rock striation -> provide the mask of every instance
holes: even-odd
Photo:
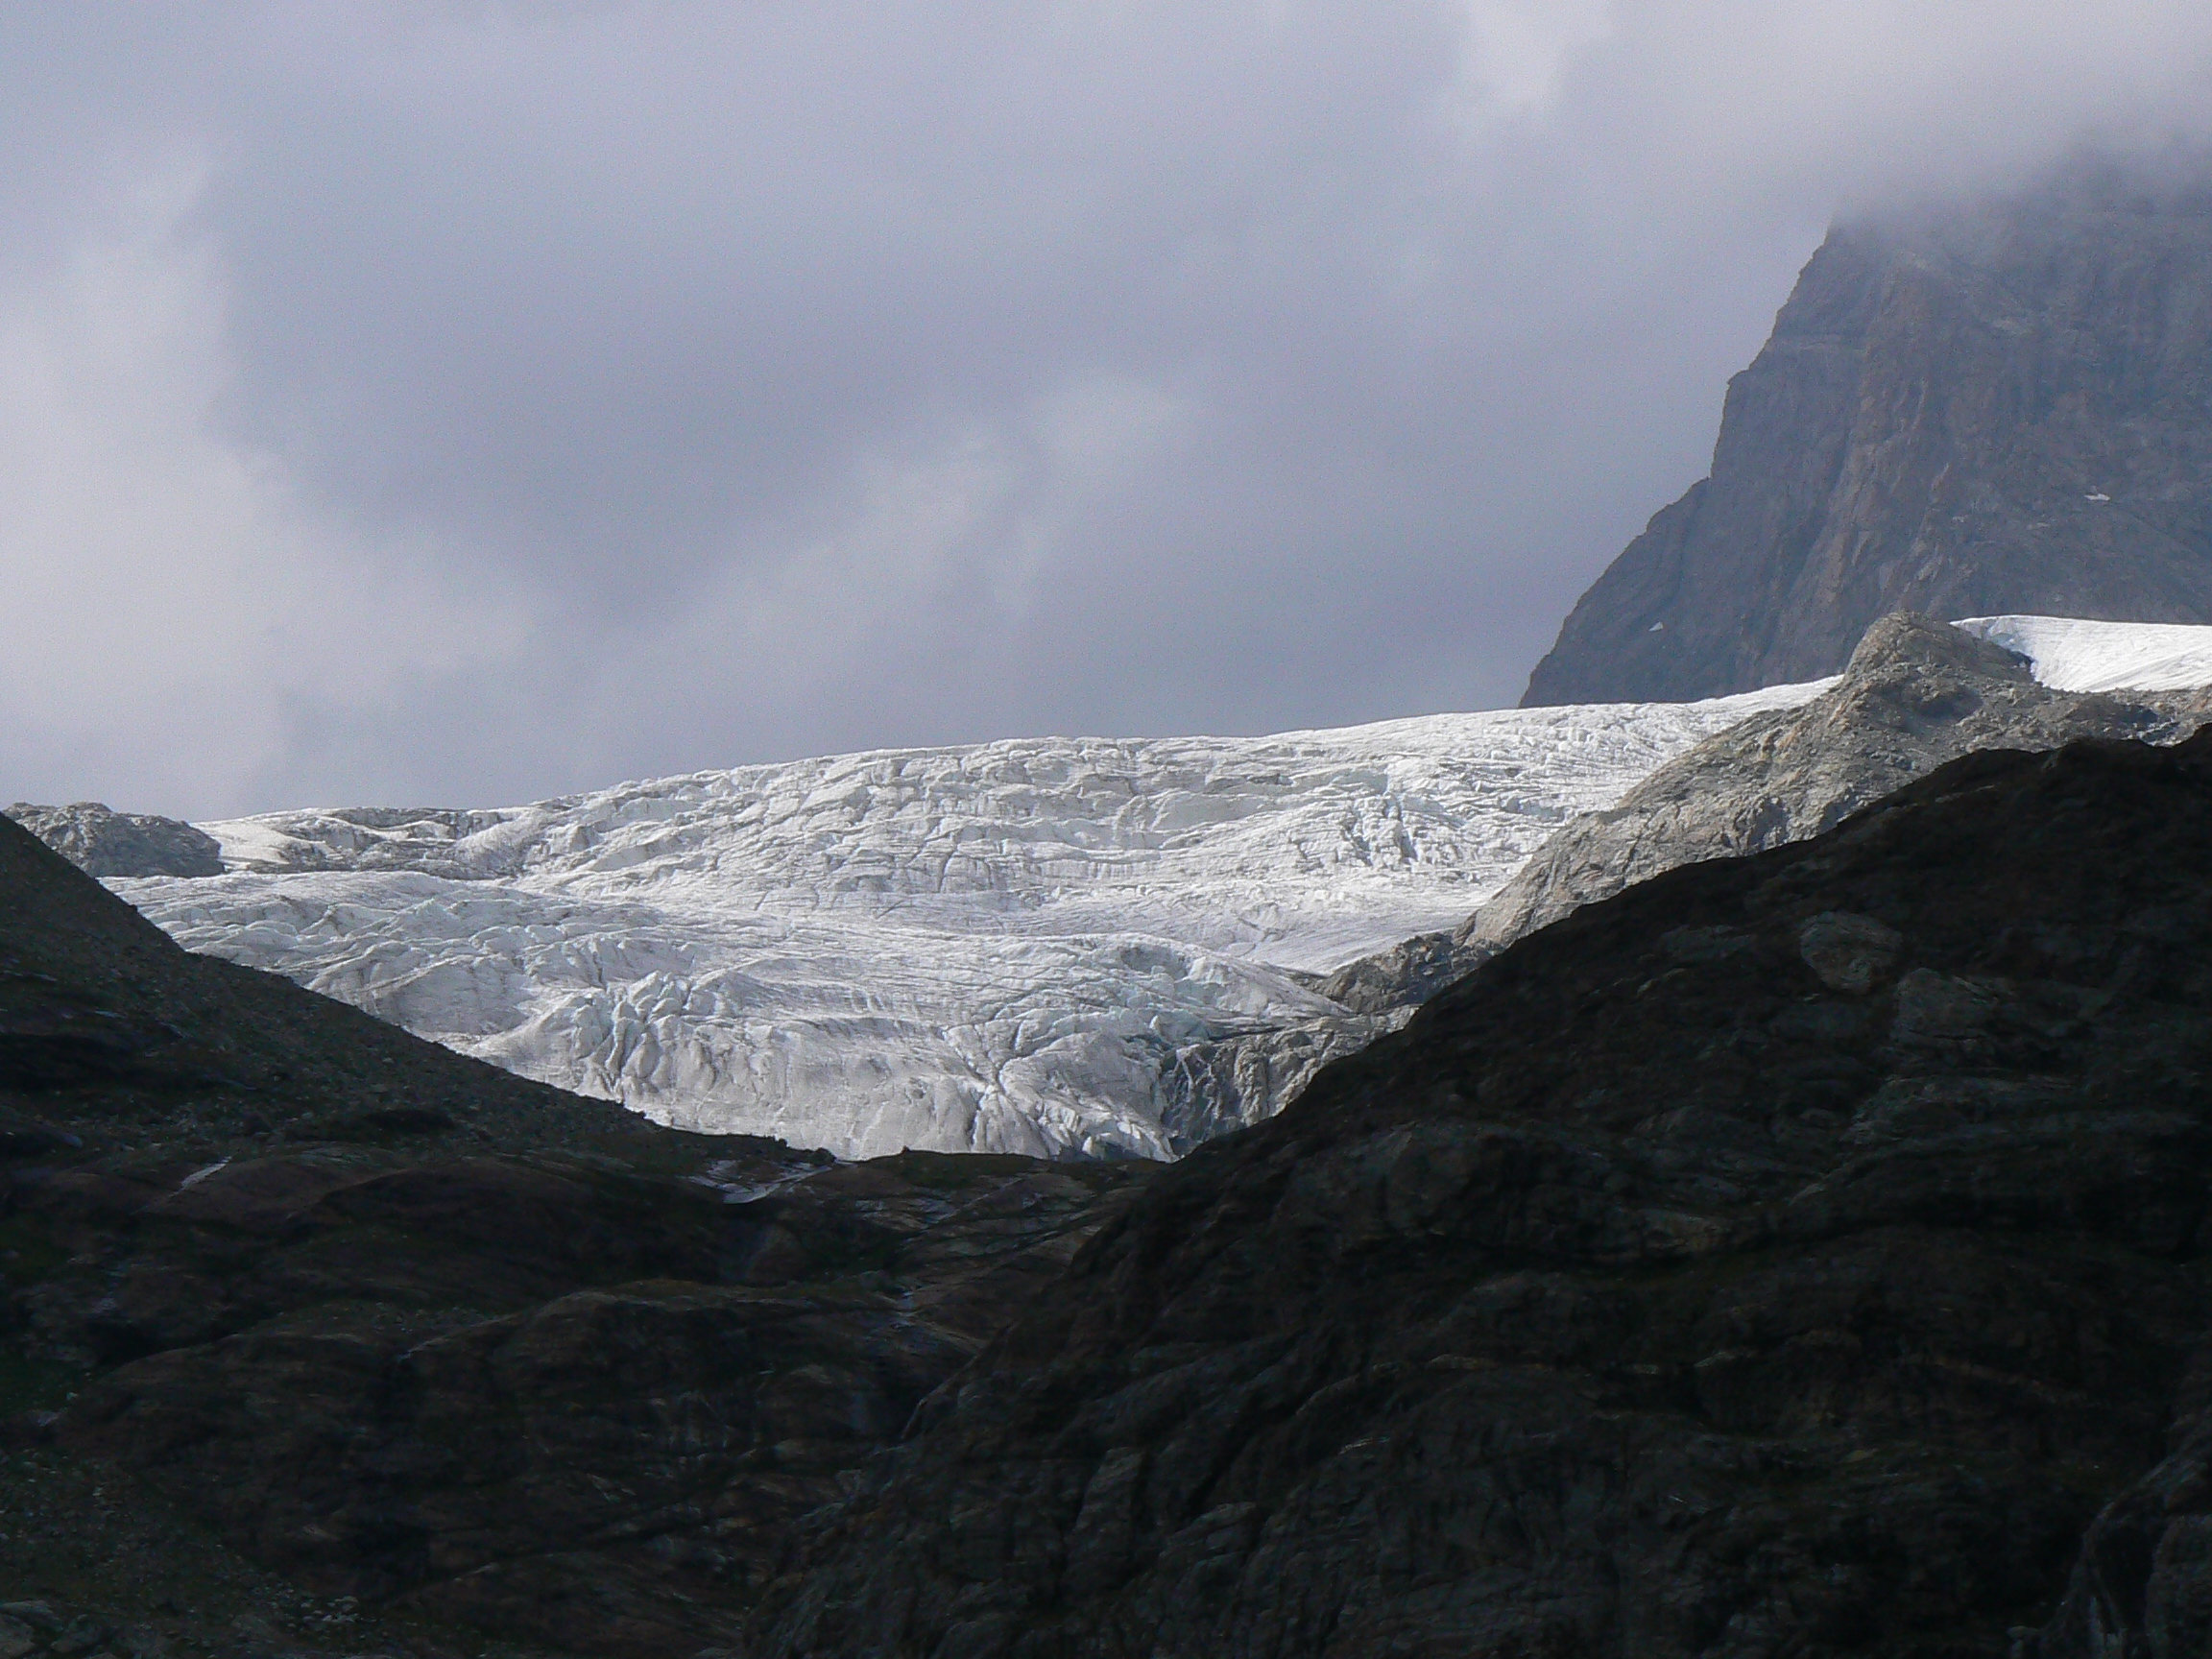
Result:
[[[19,802],[6,808],[4,815],[27,829],[84,872],[97,878],[207,877],[223,874],[224,866],[219,841],[188,823],[159,816],[117,813],[102,803],[83,802],[56,807]]]
[[[1524,705],[1699,698],[1836,672],[1869,623],[1899,608],[1945,618],[2015,613],[2166,622],[2212,622],[2212,188],[2201,166],[2152,170],[2084,162],[2008,199],[1839,225],[1807,265],[1758,358],[1730,383],[1710,475],[1660,513],[1581,598],[1531,677]]]
[[[770,1656],[1504,1655],[1931,1654],[2058,1659],[2203,1651],[2212,1627],[2212,1286],[2204,1274],[2212,1136],[2212,736],[2170,747],[2103,742],[1966,756],[1814,840],[1667,872],[1525,939],[1428,1003],[1403,1031],[1329,1069],[1278,1118],[1168,1166],[1076,1257],[1066,1278],[921,1407],[902,1442],[820,1514],[759,1617],[750,1652]]]

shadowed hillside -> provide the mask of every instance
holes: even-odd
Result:
[[[1202,1148],[1166,1173],[1078,1259],[1069,1278],[924,1408],[903,1446],[825,1516],[759,1646],[772,1655],[1728,1655],[2198,1653],[2212,1633],[2212,1432],[2204,1230],[2212,1141],[2212,739],[2163,750],[2121,742],[1965,757],[1814,841],[1670,872],[1526,938],[1427,1005],[1403,1032],[1331,1069],[1277,1119]]]
[[[852,1166],[759,1138],[685,1136],[465,1058],[273,975],[189,954],[20,828],[0,820],[0,1653],[222,1653],[479,1652],[487,1633],[533,1651],[680,1656],[732,1636],[797,1517],[817,1505],[1035,1290],[1141,1177],[1142,1169],[913,1154]]]

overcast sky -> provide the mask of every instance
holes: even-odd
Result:
[[[2088,134],[2144,143],[2212,109],[2212,9],[2200,0],[1840,0],[1818,8],[1752,0],[1030,0],[234,6],[10,6],[0,15],[0,795],[204,816],[314,802],[504,803],[634,777],[833,750],[1042,733],[1255,732],[1512,703],[1569,604],[1646,518],[1705,470],[1726,377],[1749,359],[1831,216],[1907,192],[1975,188],[2044,163]]]

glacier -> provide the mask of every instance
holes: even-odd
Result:
[[[914,1148],[1159,1158],[1183,1149],[1168,1118],[1178,1079],[1206,1067],[1275,1066],[1263,1091],[1279,1098],[1327,1058],[1368,1040],[1391,1022],[1348,1014],[1314,988],[1329,969],[1415,933],[1456,925],[1574,813],[1605,806],[1657,765],[1747,714],[1810,699],[1826,681],[1689,705],[1606,706],[1445,714],[1251,738],[1045,738],[845,755],[641,781],[511,808],[305,808],[200,825],[221,844],[224,876],[113,879],[108,884],[188,948],[276,972],[465,1052],[683,1127],[766,1134],[856,1158]],[[1287,1026],[1301,1034],[1290,1051],[1238,1043]]]
[[[1801,706],[1832,680],[1691,704],[1608,705],[1444,714],[1251,738],[1044,738],[863,753],[692,773],[506,808],[304,808],[199,825],[221,845],[224,876],[110,879],[108,884],[187,947],[276,972],[463,1051],[683,1127],[768,1134],[853,1158],[914,1148],[1061,1156],[1175,1156],[1200,1132],[1178,1127],[1181,1097],[1238,1073],[1244,1098],[1281,1102],[1317,1067],[1402,1019],[1354,1014],[1319,993],[1329,970],[1412,935],[1458,926],[1572,816],[1607,807],[1656,767],[1753,712]],[[2060,690],[2155,689],[2212,684],[2212,628],[2004,615],[1957,624],[2029,657],[2036,679]]]

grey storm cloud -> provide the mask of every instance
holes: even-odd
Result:
[[[2134,149],[2203,137],[2212,16],[2200,3],[1771,5],[1751,0],[1224,0],[1219,4],[809,3],[16,8],[0,24],[0,133],[17,163],[0,188],[0,550],[10,588],[0,643],[0,761],[11,794],[204,814],[313,801],[507,801],[631,777],[812,752],[1047,732],[1259,731],[1509,703],[1571,601],[1648,514],[1704,469],[1726,376],[1747,360],[1830,216],[1903,197],[1999,185],[2084,143]]]

